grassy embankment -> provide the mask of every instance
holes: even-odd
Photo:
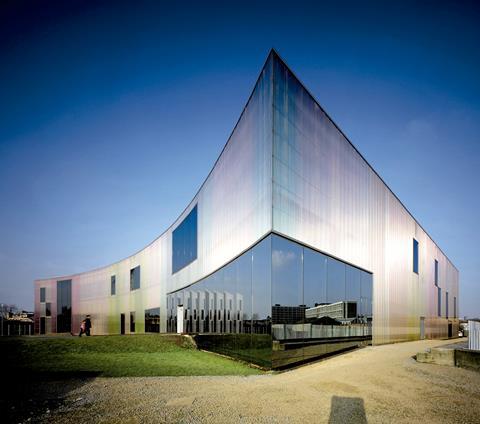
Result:
[[[54,337],[38,337],[6,338],[0,339],[0,359],[2,364],[9,369],[11,375],[35,377],[64,377],[95,376],[113,377],[130,376],[172,376],[205,375],[248,375],[261,373],[261,371],[249,367],[242,363],[198,350],[183,337],[171,335],[135,335],[131,336]]]

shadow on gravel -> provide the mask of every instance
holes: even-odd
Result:
[[[347,424],[351,423],[360,424],[366,424],[367,422],[363,399],[355,397],[347,397],[333,396],[331,402],[331,407],[329,420],[329,424]]]
[[[65,400],[69,393],[87,383],[96,377],[97,373],[64,373],[60,372],[48,373],[29,373],[25,371],[20,371],[13,368],[7,372],[7,378],[2,380],[0,387],[0,413],[1,421],[5,423],[25,423],[48,422],[50,413],[65,405]],[[82,403],[82,399],[78,399],[78,403]]]

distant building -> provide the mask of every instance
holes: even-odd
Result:
[[[147,331],[199,333],[215,336],[212,348],[275,367],[367,343],[379,344],[425,338],[442,338],[458,334],[459,281],[457,269],[276,53],[271,51],[237,124],[213,168],[192,201],[169,228],[144,249],[114,264],[79,274],[36,280],[35,285],[35,333],[78,332],[81,320],[89,313],[92,319],[92,334],[142,333]],[[336,316],[344,324],[334,325],[334,318],[306,322],[306,314]],[[186,170],[180,167],[177,174],[172,174],[171,184]]]
[[[314,307],[305,310],[305,318],[308,319],[327,317],[333,318],[339,322],[344,323],[350,322],[358,318],[357,309],[357,302],[340,301],[335,303],[318,305]]]
[[[9,312],[1,314],[0,319],[0,336],[9,336],[34,335],[34,312],[23,311]]]
[[[277,305],[272,306],[272,322],[275,324],[292,324],[303,323],[306,315],[305,316],[306,307],[305,305],[295,306],[282,306],[277,304]]]

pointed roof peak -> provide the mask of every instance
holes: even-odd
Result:
[[[270,49],[269,54],[270,54],[274,55],[279,56],[279,55],[276,49],[274,49],[276,48],[272,46]]]
[[[273,47],[272,46],[269,52],[268,56],[272,56],[278,59],[283,62],[283,61],[280,55],[277,50]]]
[[[272,46],[267,57],[268,58],[271,56],[273,59],[278,61],[284,65],[289,71],[293,73],[290,68],[287,64],[286,62],[279,53],[278,50],[273,47]]]

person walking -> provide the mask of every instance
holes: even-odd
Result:
[[[87,336],[90,336],[91,326],[92,328],[91,322],[90,315],[87,315],[85,321],[85,332]]]
[[[84,320],[82,320],[80,327],[79,337],[80,337],[85,333],[86,327],[86,321]]]

